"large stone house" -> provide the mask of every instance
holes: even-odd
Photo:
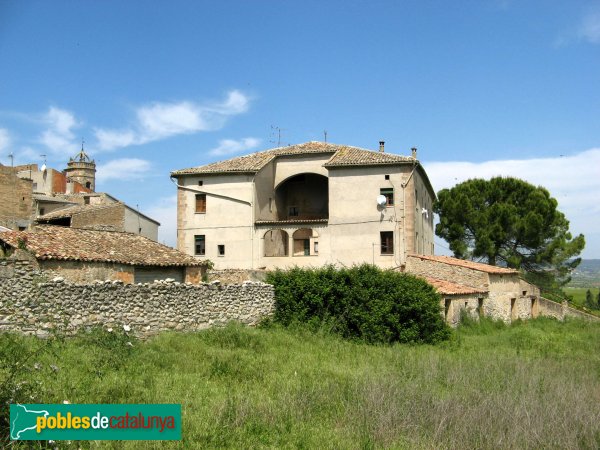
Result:
[[[178,185],[177,240],[178,249],[201,260],[207,258],[213,261],[216,269],[254,269],[293,266],[318,266],[329,263],[347,265],[365,262],[388,268],[404,265],[408,253],[433,254],[433,223],[432,204],[436,196],[424,170],[416,157],[416,148],[410,157],[386,153],[382,141],[378,151],[322,142],[308,142],[273,149],[193,168],[178,170],[171,173]]]

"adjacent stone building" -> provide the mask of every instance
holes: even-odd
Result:
[[[201,260],[208,258],[214,262],[216,269],[251,269],[332,264],[350,265],[365,262],[388,268],[397,267],[405,263],[406,253],[433,254],[433,223],[432,204],[436,196],[423,168],[416,158],[416,149],[410,157],[386,153],[382,141],[378,151],[322,142],[308,142],[300,144],[277,148],[206,165],[174,171],[171,175],[178,182],[178,249]]]
[[[489,265],[445,256],[421,255],[408,255],[404,271],[424,278],[437,289],[442,296],[442,306],[447,322],[454,325],[459,323],[461,310],[474,317],[485,316],[510,322],[514,320],[534,318],[540,314],[540,292],[537,287],[521,279],[517,270]]]
[[[33,210],[32,181],[19,178],[15,169],[11,167],[0,165],[0,226],[10,229],[19,230],[23,230],[29,227],[33,218]]]
[[[19,252],[21,258],[28,256],[45,273],[63,277],[71,282],[83,283],[99,280],[117,280],[127,283],[142,283],[170,279],[179,282],[199,283],[206,269],[206,262],[197,259],[137,234],[121,232],[78,229],[53,225],[54,226],[38,226],[30,231],[16,231],[0,232],[0,249],[5,257]]]

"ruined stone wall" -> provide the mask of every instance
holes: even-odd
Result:
[[[264,283],[246,282],[240,285],[221,286],[217,283],[196,285],[162,282],[147,284],[124,284],[118,281],[106,281],[87,284],[74,284],[64,281],[60,278],[52,279],[26,261],[2,260],[0,264],[0,331],[11,331],[43,336],[56,329],[70,333],[82,328],[94,326],[114,327],[129,326],[132,332],[141,337],[149,336],[165,330],[196,331],[235,320],[252,326],[273,312],[274,304],[273,286]]]
[[[17,177],[15,169],[10,167],[0,166],[0,225],[12,229],[16,229],[20,226],[28,226],[32,218],[33,211],[32,188],[32,181]]]

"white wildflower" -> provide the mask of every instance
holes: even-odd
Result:
[[[123,328],[125,332],[127,332],[131,331],[131,327],[128,325],[123,325]]]

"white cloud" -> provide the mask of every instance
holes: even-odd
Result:
[[[177,227],[177,199],[176,194],[172,196],[159,198],[154,205],[147,209],[146,214],[160,223],[158,241],[172,247],[176,247]]]
[[[201,104],[188,101],[173,103],[166,103],[156,102],[136,108],[136,121],[132,127],[120,130],[113,130],[98,128],[94,129],[99,150],[111,150],[132,145],[138,145],[180,134],[190,134],[203,131],[215,130],[223,127],[228,117],[246,112],[249,108],[250,98],[236,89],[228,93],[224,101],[211,104]]]
[[[10,135],[7,129],[1,128],[0,129],[0,152],[2,152],[10,147],[11,143],[11,140]]]
[[[596,44],[600,44],[600,12],[595,12],[590,14],[589,14],[584,18],[579,27],[578,34],[580,38],[586,40],[591,43]]]
[[[53,154],[67,155],[72,153],[76,150],[75,136],[72,130],[80,126],[72,113],[66,110],[54,107],[50,107],[48,112],[43,116],[43,121],[48,127],[42,134],[40,138],[40,142],[50,149]]]
[[[221,156],[234,154],[253,149],[260,145],[261,141],[260,139],[250,137],[238,140],[228,139],[224,139],[219,141],[219,145],[215,148],[209,151],[210,154],[213,155]]]
[[[143,177],[151,168],[150,162],[142,159],[130,158],[123,158],[109,161],[106,164],[98,165],[97,170],[96,179],[101,182],[113,179],[118,180],[130,180],[143,178]]]
[[[581,233],[586,235],[586,253],[600,258],[600,236],[598,229],[600,218],[600,148],[595,148],[571,156],[517,160],[497,160],[478,163],[462,162],[431,162],[424,165],[429,177],[436,192],[443,188],[447,188],[471,178],[483,178],[488,179],[495,176],[511,176],[523,179],[533,184],[547,188],[552,196],[558,200],[558,209],[565,214],[570,223],[570,230],[575,235]]]

